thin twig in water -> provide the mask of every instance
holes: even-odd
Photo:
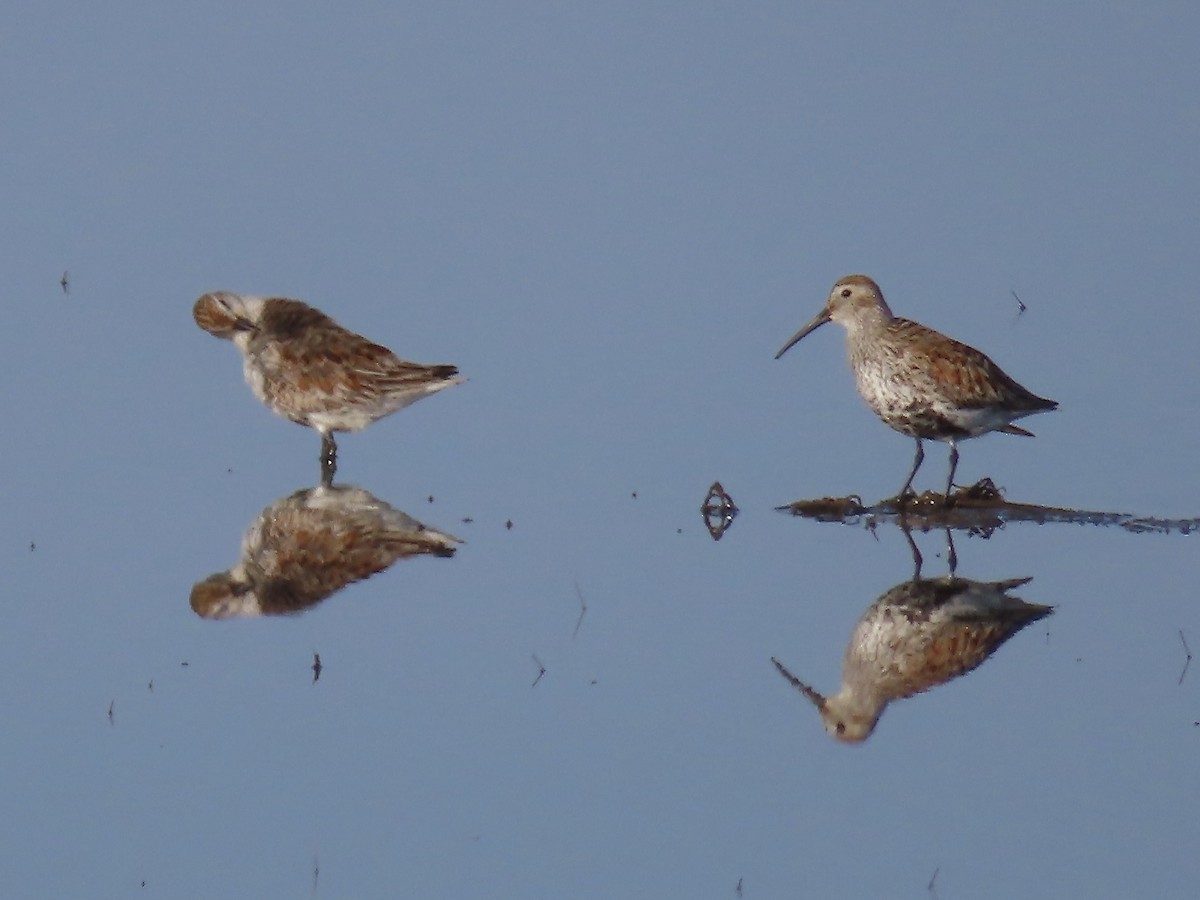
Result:
[[[1181,685],[1192,660],[1192,656],[1184,635],[1182,629],[1179,629],[1178,633],[1186,655],[1185,663],[1178,680],[1178,684]]]
[[[536,654],[531,654],[532,659],[539,668],[539,672],[531,685],[531,688],[536,686],[546,672],[546,668]]]
[[[743,896],[743,878],[739,877],[736,887],[736,894],[739,898]]]
[[[574,581],[574,585],[580,604],[580,613],[572,635],[572,640],[574,640],[581,626],[582,622],[587,610],[587,606],[578,581]]]
[[[1018,305],[1018,317],[1026,311],[1027,307],[1021,300],[1015,291],[1011,291],[1012,294]]]
[[[935,882],[940,870],[940,866],[935,868],[935,869],[927,886],[927,890],[934,899],[937,900],[937,894],[935,886]]]
[[[114,718],[115,698],[110,703],[107,712],[107,717],[111,725],[115,724],[114,723]]]

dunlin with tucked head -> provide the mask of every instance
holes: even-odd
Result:
[[[333,432],[355,431],[430,394],[462,382],[454,365],[424,365],[402,360],[386,348],[344,328],[318,310],[297,300],[248,296],[222,291],[202,295],[194,305],[194,318],[201,328],[216,336],[232,340],[243,354],[245,378],[255,395],[275,413],[294,422],[314,428],[322,435],[322,482],[330,484],[336,469],[336,445]]]
[[[1033,394],[1011,378],[980,351],[919,324],[893,315],[875,281],[863,275],[850,275],[836,282],[823,309],[776,353],[776,359],[816,328],[832,320],[846,328],[849,357],[859,394],[884,423],[916,440],[916,460],[897,498],[907,495],[924,457],[922,438],[943,441],[950,445],[950,466],[945,495],[949,499],[958,460],[957,442],[995,431],[1027,436],[1033,434],[1010,423],[1022,417],[1057,408],[1057,402]]]

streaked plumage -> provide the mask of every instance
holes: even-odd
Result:
[[[915,463],[898,496],[905,496],[924,457],[922,439],[942,440],[950,445],[950,469],[945,495],[950,495],[958,459],[957,442],[995,431],[1032,437],[1031,433],[1010,423],[1020,418],[1056,408],[1058,403],[1033,394],[1011,378],[982,352],[915,322],[893,316],[877,284],[865,275],[849,275],[835,284],[822,310],[778,351],[776,359],[818,327],[833,320],[846,328],[849,357],[859,394],[886,425],[917,440]]]
[[[889,590],[871,605],[857,623],[844,653],[841,687],[837,693],[826,698],[795,677],[779,660],[771,658],[781,674],[817,706],[828,733],[844,742],[861,742],[870,736],[889,702],[907,698],[970,672],[987,660],[1001,645],[1027,625],[1052,613],[1053,607],[1028,603],[1007,593],[1031,581],[1030,577],[996,582],[979,582],[956,577],[909,580]]]
[[[256,518],[243,537],[240,561],[229,570],[213,574],[193,587],[190,600],[193,610],[205,618],[290,614],[307,609],[348,585],[382,571],[398,560],[424,554],[445,557],[453,556],[460,539],[428,527],[362,489],[347,484],[303,489],[270,505]]]
[[[462,382],[454,365],[421,365],[400,359],[388,349],[346,329],[320,311],[297,300],[248,296],[222,291],[202,295],[193,306],[196,324],[216,337],[232,340],[243,354],[245,378],[255,395],[277,415],[317,430],[322,435],[322,470],[324,483],[331,483],[337,465],[334,432],[357,430],[432,393]]]

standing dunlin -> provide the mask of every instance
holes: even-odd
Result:
[[[1052,613],[1052,607],[1029,603],[1007,593],[1029,582],[1029,577],[995,582],[980,582],[955,577],[909,580],[889,590],[868,608],[856,625],[844,653],[841,686],[837,694],[826,697],[795,677],[778,659],[771,658],[778,671],[817,707],[828,733],[842,742],[858,743],[870,736],[889,702],[907,698],[977,669],[1006,641],[1028,625]]]
[[[1029,436],[1033,433],[1010,424],[1018,418],[1058,408],[1056,402],[1033,394],[1012,379],[980,351],[915,322],[893,316],[876,282],[864,275],[850,275],[835,283],[823,309],[776,353],[776,359],[816,328],[833,320],[846,328],[850,362],[859,394],[887,426],[916,439],[916,459],[897,498],[906,497],[924,457],[922,438],[943,441],[950,445],[950,467],[945,494],[948,501],[958,460],[957,442],[993,431]]]
[[[232,340],[243,354],[245,378],[255,395],[275,413],[294,422],[316,429],[322,436],[322,482],[330,485],[336,470],[336,445],[332,432],[359,430],[427,395],[462,382],[454,365],[424,365],[402,360],[386,348],[344,328],[318,310],[296,300],[248,296],[222,291],[205,294],[195,302],[193,313],[199,327],[218,337]]]

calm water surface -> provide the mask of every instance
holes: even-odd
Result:
[[[644,5],[308,9],[269,4],[114,9],[65,1],[9,15],[5,33],[5,223],[0,562],[0,799],[0,893],[14,897],[634,898],[957,897],[1196,897],[1200,660],[1196,537],[1071,522],[1013,522],[987,536],[957,532],[957,577],[978,583],[1030,578],[1012,594],[1055,610],[1014,635],[975,671],[887,707],[865,743],[839,744],[771,657],[820,693],[837,692],[846,642],[866,609],[913,577],[910,547],[895,523],[820,523],[775,510],[796,499],[857,494],[868,504],[896,490],[912,460],[912,442],[884,428],[856,397],[838,330],[821,329],[777,363],[772,355],[849,272],[874,276],[896,311],[974,345],[1061,410],[1025,420],[1037,439],[995,435],[963,443],[959,482],[990,476],[1012,502],[1145,516],[1200,517],[1196,176],[1197,11],[1174,3],[1102,11],[1051,7],[860,11]],[[407,557],[292,616],[210,621],[191,610],[193,584],[236,563],[243,532],[268,505],[316,484],[316,436],[270,415],[248,392],[235,357],[194,326],[191,303],[215,289],[297,296],[408,358],[456,363],[469,383],[339,440],[339,480],[464,541],[453,558]],[[742,511],[719,543],[710,538],[699,508],[718,479]],[[927,580],[948,575],[944,534],[916,530]],[[946,449],[930,444],[918,489],[942,484]]]

